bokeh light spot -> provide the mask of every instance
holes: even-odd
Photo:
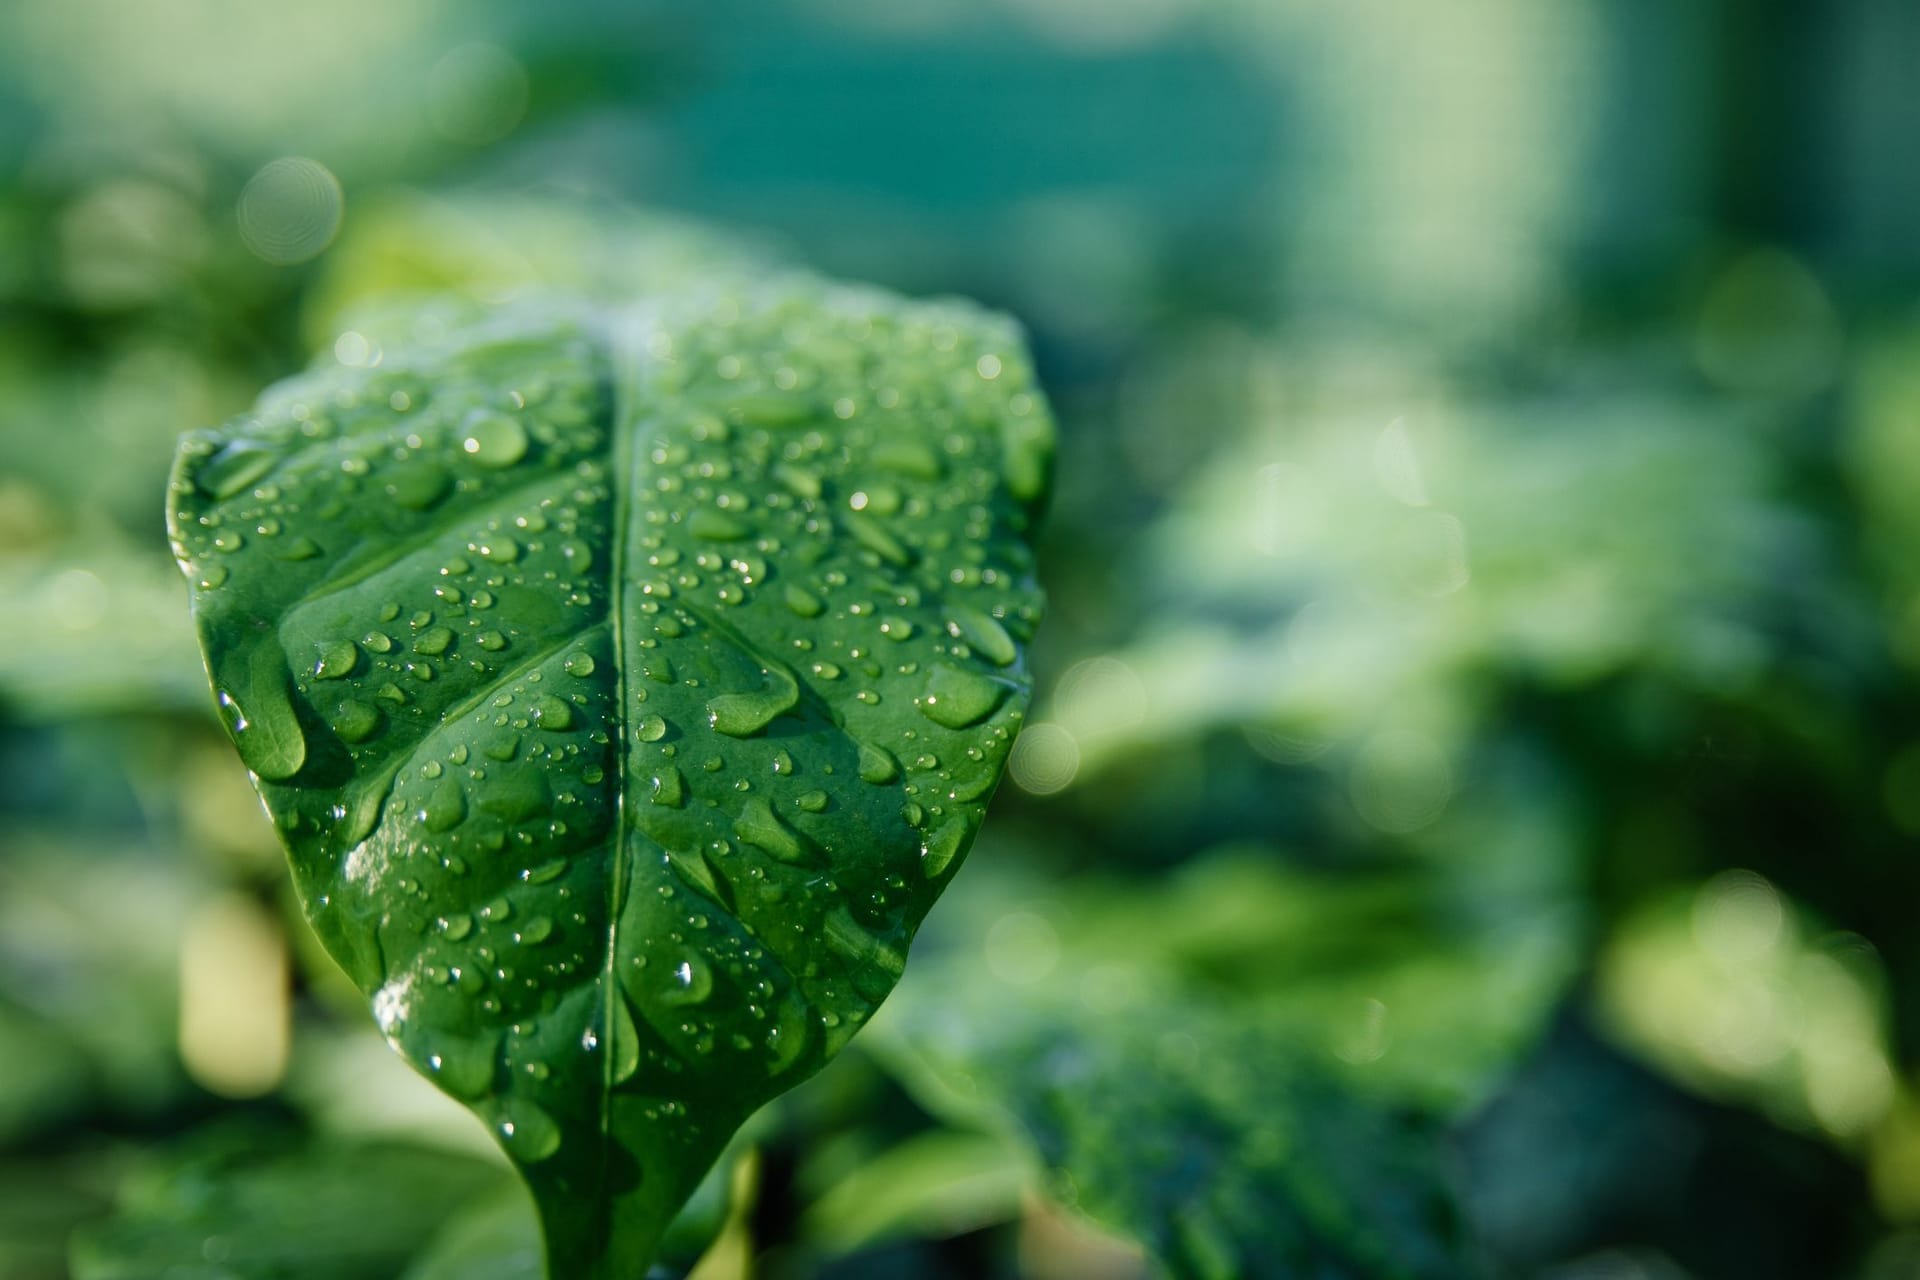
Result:
[[[529,80],[521,63],[506,50],[488,43],[470,43],[454,48],[438,61],[429,76],[429,116],[434,129],[450,141],[477,146],[496,142],[510,134],[524,118],[529,100]]]
[[[1015,783],[1032,795],[1051,795],[1070,785],[1078,771],[1081,757],[1078,742],[1072,734],[1056,723],[1043,722],[1029,725],[1017,739],[1011,753],[1008,767]]]
[[[247,182],[236,205],[240,235],[247,248],[263,260],[278,265],[292,265],[312,259],[325,250],[338,232],[344,211],[344,195],[338,179],[323,164],[305,157],[283,157],[264,166]]]
[[[1054,970],[1060,956],[1060,941],[1057,933],[1046,919],[1032,911],[1016,910],[1003,915],[990,927],[984,942],[985,961],[990,971],[1004,982],[1025,985],[1042,980]]]
[[[1453,773],[1445,753],[1429,736],[1406,730],[1389,730],[1373,736],[1355,755],[1350,778],[1350,798],[1359,816],[1376,829],[1392,834],[1408,834],[1430,824],[1444,811],[1453,793]]]

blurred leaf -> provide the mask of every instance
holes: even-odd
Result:
[[[401,1280],[548,1280],[539,1221],[525,1186],[509,1183],[493,1195],[454,1215],[407,1270]]]
[[[0,556],[0,596],[9,602],[9,642],[0,648],[0,706],[22,719],[43,720],[103,713],[166,711],[204,716],[209,705],[194,655],[191,627],[182,616],[183,584],[162,558],[119,549],[84,552],[75,547],[54,558]]]
[[[1446,385],[1389,361],[1359,393],[1335,375],[1299,375],[1301,408],[1279,420],[1256,414],[1143,534],[1128,636],[1100,658],[1128,681],[1100,686],[1105,697],[1075,696],[1073,668],[1035,710],[1073,735],[1081,778],[1229,726],[1271,739],[1273,756],[1299,762],[1408,723],[1446,748],[1457,747],[1488,715],[1483,678],[1537,679],[1550,688],[1581,688],[1623,670],[1661,670],[1689,687],[1735,694],[1755,688],[1774,657],[1791,646],[1850,657],[1870,636],[1866,614],[1835,587],[1838,547],[1776,493],[1782,458],[1754,444],[1754,413],[1645,392],[1596,397],[1583,386],[1515,404],[1495,397],[1451,403]]]
[[[396,1274],[451,1213],[498,1189],[511,1176],[495,1164],[425,1148],[386,1144],[336,1145],[247,1130],[205,1139],[201,1148],[134,1181],[111,1219],[84,1229],[75,1237],[71,1258],[75,1280],[151,1280],[162,1275],[181,1280],[383,1280]]]
[[[33,1022],[85,1057],[88,1068],[69,1077],[65,1090],[82,1086],[98,1090],[113,1107],[132,1115],[154,1115],[181,1099],[188,1089],[176,1054],[178,959],[184,925],[206,888],[187,865],[157,856],[133,857],[107,853],[69,839],[48,840],[17,828],[7,834],[10,847],[0,851],[0,998],[31,1014]]]
[[[1430,1126],[1360,1100],[1304,1059],[1287,1031],[1197,996],[1172,994],[1090,1004],[1073,984],[1009,985],[983,979],[975,962],[922,963],[879,1032],[929,1106],[964,1123],[996,1119],[1025,1133],[1049,1172],[1052,1194],[1098,1220],[1136,1236],[1179,1277],[1290,1279],[1304,1274],[1449,1279],[1469,1273],[1437,1134]]]
[[[107,1180],[113,1157],[97,1151],[75,1158],[48,1158],[43,1155],[0,1163],[0,1274],[11,1280],[68,1280],[67,1256],[69,1239],[76,1227],[107,1212],[110,1206],[97,1184]],[[10,1071],[20,1060],[8,1055],[4,1057]]]
[[[786,266],[779,255],[755,238],[722,232],[705,225],[619,204],[507,194],[445,196],[397,190],[359,214],[328,257],[323,274],[306,302],[304,325],[309,341],[365,363],[376,353],[336,342],[340,329],[369,318],[377,335],[380,300],[430,294],[453,294],[487,304],[529,294],[565,293],[614,303],[773,272]]]
[[[1430,869],[1401,867],[1343,875],[1291,871],[1268,856],[1248,851],[1197,863],[1160,899],[1158,919],[1181,918],[1164,958],[1202,982],[1246,995],[1250,1014],[1290,1030],[1300,1048],[1325,1054],[1326,1065],[1365,1093],[1442,1112],[1455,1112],[1478,1102],[1531,1043],[1574,972],[1576,957],[1566,919],[1549,911],[1476,921],[1450,901],[1452,886]],[[1149,925],[1148,904],[1137,895],[1105,928],[1104,952],[1118,962]]]
[[[1858,936],[1817,933],[1803,910],[1765,879],[1749,872],[1730,870],[1690,890],[1665,895],[1624,921],[1599,961],[1596,994],[1609,1029],[1625,1044],[1675,1078],[1706,1094],[1755,1104],[1784,1125],[1820,1131],[1843,1141],[1856,1140],[1885,1121],[1898,1096],[1888,1036],[1884,973],[1876,953]]]
[[[7,1065],[0,1077],[0,1151],[25,1135],[45,1132],[64,1123],[90,1103],[98,1087],[89,1054],[55,1026],[15,1006],[0,993],[0,1061]]]
[[[807,1211],[800,1228],[807,1243],[831,1254],[850,1253],[882,1240],[903,1236],[940,1238],[1016,1217],[1032,1175],[1029,1161],[999,1135],[936,1129],[916,1136],[864,1160],[816,1199]]]
[[[1524,892],[1438,863],[1394,863],[1368,868],[1302,868],[1259,846],[1233,846],[1210,852],[1151,882],[1085,875],[1058,885],[1035,881],[1014,870],[1022,864],[997,842],[950,894],[948,907],[928,926],[927,943],[1007,981],[1006,999],[1019,999],[1022,980],[1078,983],[1089,1001],[1116,1004],[1144,995],[1197,992],[1267,1026],[1301,1057],[1366,1096],[1439,1114],[1457,1114],[1481,1101],[1532,1042],[1576,971],[1582,930],[1554,894]],[[1542,841],[1530,845],[1540,862],[1551,852]]]

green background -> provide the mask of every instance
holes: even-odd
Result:
[[[1062,425],[1033,716],[970,864],[925,926],[895,1001],[841,1061],[756,1121],[683,1231],[671,1268],[706,1276],[1138,1276],[1897,1277],[1920,1273],[1920,613],[1919,10],[1898,1],[799,0],[702,4],[13,0],[0,9],[0,1271],[4,1276],[414,1276],[531,1275],[525,1217],[479,1124],[410,1076],[296,918],[279,849],[214,714],[160,519],[174,437],[225,418],[309,360],[371,361],[353,306],[394,289],[453,288],[496,301],[542,284],[632,294],[683,287],[719,261],[782,260],[915,293],[965,293],[1022,318]]]

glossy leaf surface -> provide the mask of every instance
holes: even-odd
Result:
[[[183,442],[172,485],[171,524],[223,717],[283,836],[307,913],[401,1054],[493,1125],[535,1192],[556,1276],[639,1276],[661,1232],[745,1115],[831,1059],[894,986],[915,928],[969,847],[1028,699],[1023,647],[1039,614],[1028,535],[1044,486],[1052,433],[1013,329],[966,306],[921,304],[799,280],[755,292],[625,309],[430,309],[388,332],[373,368],[325,368],[271,390],[251,415]]]

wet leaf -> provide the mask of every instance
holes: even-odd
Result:
[[[251,415],[183,441],[171,487],[171,526],[222,715],[288,847],[303,904],[321,940],[371,1000],[382,1031],[411,1063],[486,1119],[530,1180],[556,1276],[640,1276],[660,1234],[744,1117],[837,1054],[898,980],[913,932],[971,843],[1028,699],[1023,647],[1039,615],[1028,538],[1044,487],[1051,427],[1012,327],[961,304],[915,304],[797,279],[761,290],[631,307],[423,308],[406,336],[389,324],[377,367],[327,367],[271,390]]]

